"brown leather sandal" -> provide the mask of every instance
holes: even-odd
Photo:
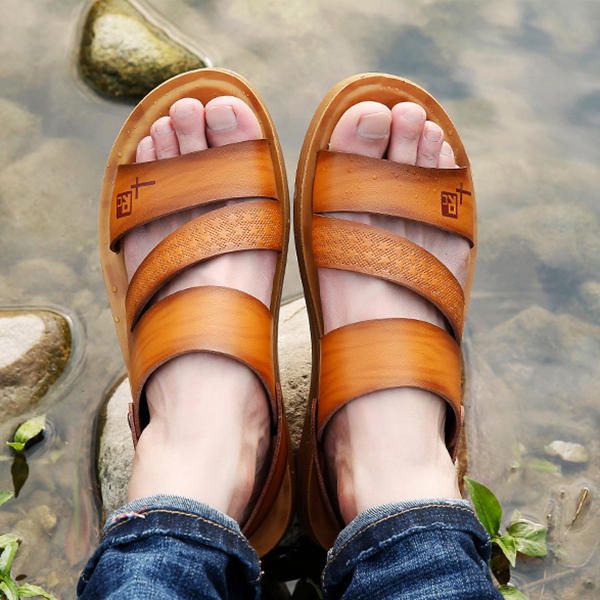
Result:
[[[108,159],[100,202],[99,229],[101,262],[119,341],[129,374],[133,400],[128,415],[135,446],[149,418],[144,392],[145,383],[155,370],[173,357],[195,352],[212,352],[230,357],[250,367],[263,384],[270,401],[272,419],[270,468],[262,491],[242,529],[261,556],[274,547],[287,528],[292,509],[292,485],[289,456],[289,436],[282,402],[277,355],[277,326],[289,229],[289,200],[283,157],[273,123],[261,100],[245,80],[231,72],[218,69],[205,69],[182,74],[160,85],[136,106],[118,135]],[[201,151],[175,158],[135,164],[136,146],[156,119],[167,114],[172,103],[183,97],[197,98],[205,104],[213,98],[224,94],[242,98],[257,115],[265,138]],[[252,296],[230,288],[208,286],[185,289],[148,306],[163,285],[187,267],[225,253],[253,249],[275,250],[279,252],[270,309]],[[158,244],[143,261],[129,283],[119,242],[128,231],[168,214],[229,199],[255,198],[215,209],[189,221]]]
[[[321,442],[324,429],[335,412],[354,399],[374,391],[400,387],[413,387],[430,391],[445,399],[449,406],[446,430],[446,444],[455,459],[463,421],[462,396],[462,369],[460,344],[475,265],[476,223],[474,194],[467,155],[453,124],[438,102],[419,86],[397,77],[383,74],[365,74],[346,79],[333,88],[317,109],[305,138],[297,170],[295,205],[295,240],[311,326],[313,353],[311,389],[298,463],[299,512],[310,535],[325,548],[331,547],[343,524],[333,493],[328,488]],[[412,101],[424,106],[428,118],[442,126],[460,169],[430,169],[328,150],[330,136],[341,115],[351,106],[366,99],[380,102],[391,108],[401,101]],[[402,318],[370,320],[341,327],[324,335],[317,268],[342,269],[381,278],[406,287],[433,303],[447,319],[447,331],[425,322]],[[395,216],[422,222],[467,238],[471,247],[468,281],[464,291],[452,273],[428,251],[400,236],[370,225],[334,218],[330,212],[361,212]]]

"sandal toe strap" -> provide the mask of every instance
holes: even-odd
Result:
[[[232,144],[191,153],[172,158],[140,163],[125,164],[118,167],[112,193],[110,217],[110,248],[117,252],[121,238],[135,228],[180,211],[229,199],[254,198],[278,198],[276,179],[269,140],[261,139]]]

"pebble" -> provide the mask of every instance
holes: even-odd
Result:
[[[585,446],[581,444],[563,441],[561,440],[556,440],[545,446],[545,451],[548,456],[557,456],[564,461],[574,463],[587,463],[589,460],[589,454]]]

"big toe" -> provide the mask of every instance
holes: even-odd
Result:
[[[383,157],[387,148],[390,137],[390,131],[392,119],[392,114],[389,108],[383,104],[371,101],[363,101],[351,107],[341,116],[332,133],[330,141],[330,149],[337,152],[353,153],[378,158]]]
[[[245,102],[238,98],[230,96],[223,96],[212,99],[205,107],[206,131],[207,139],[211,147],[223,146],[223,145],[261,138],[262,134],[260,125],[256,116],[252,110]]]

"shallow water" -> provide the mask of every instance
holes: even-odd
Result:
[[[553,554],[545,560],[524,561],[514,576],[532,599],[600,598],[597,541],[600,537],[600,225],[600,195],[598,191],[600,100],[600,5],[595,0],[563,1],[394,0],[360,3],[349,0],[269,2],[154,0],[150,3],[210,56],[214,64],[239,71],[254,83],[270,107],[281,136],[291,181],[304,132],[313,110],[330,85],[349,74],[362,71],[390,71],[418,81],[441,100],[456,123],[472,160],[479,205],[481,247],[467,340],[467,371],[472,475],[491,485],[510,512],[514,507],[542,521],[549,517]],[[29,477],[17,501],[0,510],[0,529],[31,527],[16,570],[48,584],[62,597],[70,597],[78,572],[97,539],[98,525],[92,464],[95,415],[106,393],[123,370],[99,271],[96,248],[96,204],[105,157],[130,107],[98,98],[78,80],[74,63],[81,3],[75,0],[3,0],[0,27],[0,96],[27,112],[2,123],[0,160],[0,306],[54,306],[72,318],[75,346],[67,371],[41,403],[54,425],[51,439],[29,456]],[[544,446],[557,439],[583,443],[591,455],[588,464],[577,466],[550,459],[561,471],[548,473]],[[51,536],[28,525],[26,514],[36,505],[48,504],[59,517]],[[11,489],[10,452],[0,450],[0,489]],[[292,251],[285,289],[288,298],[301,290]],[[580,490],[588,487],[592,497],[589,507],[571,524]],[[19,418],[1,424],[0,435],[6,439]]]

